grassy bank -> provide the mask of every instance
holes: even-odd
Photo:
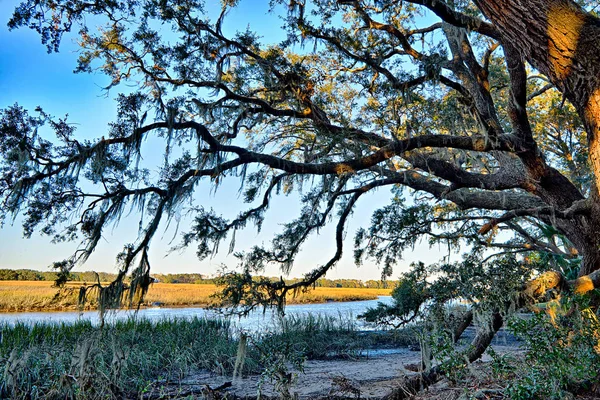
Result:
[[[52,287],[52,282],[42,281],[0,281],[0,312],[31,311],[72,310],[76,308],[79,283],[73,283],[67,286],[67,290],[57,297],[57,289]],[[179,284],[157,283],[151,286],[146,298],[146,305],[159,303],[164,307],[206,306],[211,303],[211,295],[217,291],[217,286],[210,284]],[[349,288],[330,288],[318,287],[308,292],[299,294],[295,297],[291,296],[287,299],[289,304],[308,303],[320,303],[330,301],[352,301],[376,299],[378,295],[390,295],[391,289]]]
[[[0,372],[0,398],[31,399],[99,399],[152,397],[169,388],[180,388],[182,378],[200,370],[207,370],[230,377],[233,372],[240,347],[239,336],[227,321],[194,318],[190,319],[174,319],[151,322],[146,320],[113,322],[102,329],[87,322],[69,324],[1,325],[0,364],[5,366]],[[243,375],[263,373],[282,361],[288,364],[295,360],[336,357],[354,357],[363,349],[374,345],[373,338],[357,331],[354,323],[340,318],[305,317],[289,319],[272,332],[248,337],[244,360],[238,369]]]
[[[222,372],[229,370],[234,359],[236,344],[232,336],[229,324],[225,322],[195,319],[187,321],[167,320],[155,323],[144,321],[117,322],[101,330],[87,322],[80,322],[73,324],[46,324],[3,326],[0,348],[0,364],[4,366],[1,398],[116,398],[127,393],[141,393],[156,380],[175,381],[193,367]]]

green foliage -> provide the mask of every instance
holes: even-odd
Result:
[[[54,273],[46,273],[33,270],[18,270],[0,269],[0,280],[10,280],[33,281],[52,280],[56,280],[58,274]]]
[[[189,273],[187,274],[153,274],[152,277],[159,282],[166,283],[181,283],[194,284],[213,283],[211,279],[206,278],[200,274]]]
[[[485,258],[475,248],[471,253],[463,255],[461,262],[443,263],[427,266],[421,263],[413,265],[411,270],[403,275],[393,293],[393,305],[380,304],[360,316],[368,321],[397,328],[411,329],[420,336],[423,368],[428,369],[435,360],[439,368],[453,383],[462,382],[470,373],[470,363],[480,356],[485,348],[479,350],[480,342],[474,341],[466,346],[459,339],[463,329],[474,320],[476,324],[476,335],[491,335],[490,341],[494,334],[493,320],[498,315],[507,318],[514,313],[519,306],[519,294],[528,278],[535,271],[544,270],[545,266],[530,259],[525,262],[512,255],[494,258]],[[508,360],[493,353],[492,369],[500,379],[513,379],[516,369]],[[520,332],[530,334],[540,329],[534,321],[525,326],[521,326]],[[541,373],[538,369],[545,361],[540,358],[540,363],[531,361],[533,374]],[[568,359],[574,355],[555,347],[562,357]],[[556,337],[540,346],[548,347]],[[517,384],[511,390],[525,390]],[[530,353],[533,359],[537,357],[537,351]],[[591,332],[585,332],[585,337],[589,339]],[[473,351],[481,351],[474,357]],[[528,375],[532,380],[536,376]]]
[[[410,271],[402,276],[396,285],[392,292],[393,305],[390,306],[383,303],[378,303],[377,307],[368,309],[365,313],[359,316],[367,321],[383,325],[391,325],[397,328],[410,322],[421,316],[421,310],[425,302],[430,299],[429,289],[429,285],[426,280],[427,276],[427,272],[423,263],[412,264]]]
[[[274,384],[274,388],[280,399],[287,400],[295,398],[290,391],[291,386],[295,381],[298,373],[302,373],[305,360],[305,356],[303,354],[307,351],[300,344],[290,340],[289,336],[285,335],[281,337],[276,338],[271,335],[267,334],[267,339],[259,342],[255,342],[255,347],[260,355],[261,364],[265,366],[261,374],[259,385],[259,397],[262,390],[263,385],[267,380]]]
[[[492,358],[491,367],[492,371],[492,375],[500,379],[504,382],[508,381],[510,378],[514,378],[514,372],[516,369],[516,360],[511,355],[505,354],[503,355],[496,352],[493,347],[489,347],[486,351],[488,355]]]
[[[464,12],[468,29],[446,29],[440,24],[423,27],[425,8],[411,3],[312,1],[305,4],[273,1],[272,11],[282,13],[286,39],[278,43],[263,43],[259,33],[249,29],[230,34],[222,31],[229,11],[239,2],[222,2],[222,13],[215,19],[201,1],[100,1],[92,5],[82,1],[25,0],[9,21],[10,28],[27,27],[36,31],[49,51],[58,51],[62,38],[79,28],[78,72],[100,71],[111,78],[110,89],[126,83],[136,87],[117,97],[117,117],[103,137],[86,141],[78,140],[75,126],[40,109],[31,113],[14,104],[1,112],[1,169],[0,192],[3,215],[25,214],[25,235],[38,231],[57,241],[82,241],[76,253],[55,265],[63,276],[90,256],[106,228],[116,223],[130,209],[140,214],[139,238],[119,253],[117,281],[131,273],[132,298],[143,294],[149,281],[148,247],[159,225],[188,211],[194,218],[179,247],[196,246],[199,258],[211,257],[225,239],[235,251],[235,232],[252,224],[260,231],[273,197],[298,192],[302,203],[294,219],[283,224],[270,243],[240,253],[239,274],[262,275],[267,265],[276,265],[289,272],[304,242],[337,217],[336,250],[329,261],[308,273],[301,284],[264,281],[256,291],[280,296],[284,291],[315,284],[340,259],[344,225],[360,195],[380,187],[392,187],[394,200],[374,212],[370,227],[359,230],[355,242],[357,263],[369,257],[382,265],[382,276],[389,276],[402,254],[422,240],[456,249],[462,246],[483,246],[517,252],[525,249],[559,255],[569,243],[568,238],[544,237],[537,222],[519,215],[500,225],[512,235],[490,234],[489,240],[478,234],[481,224],[517,208],[535,209],[546,205],[539,198],[522,193],[523,184],[502,178],[499,154],[455,140],[467,137],[469,143],[489,142],[489,134],[509,141],[513,127],[510,120],[510,72],[489,38],[474,29],[481,14],[472,4],[454,4],[457,13]],[[583,129],[572,108],[558,106],[561,97],[554,91],[544,91],[531,102],[530,118],[534,135],[549,163],[582,189],[589,183]],[[192,196],[200,186],[213,193],[224,179],[237,179],[247,208],[229,219],[199,205]],[[145,169],[139,166],[143,143],[151,134],[164,140],[163,155]],[[542,83],[532,78],[529,91],[541,91]],[[511,143],[503,152],[515,151],[522,143]],[[553,128],[552,136],[544,135],[546,125]],[[456,49],[456,39],[465,45]]]
[[[435,329],[430,332],[425,339],[429,342],[428,345],[434,358],[440,362],[441,369],[450,380],[454,383],[458,382],[467,376],[470,362],[464,352],[459,350],[455,346],[455,342],[451,333],[443,329]]]
[[[87,260],[107,230],[130,211],[139,216],[139,235],[116,255],[118,272],[108,287],[90,278],[100,299],[100,309],[141,302],[150,284],[150,245],[159,227],[189,212],[193,220],[183,234],[179,248],[194,246],[200,260],[215,254],[225,240],[240,263],[223,271],[221,300],[245,314],[258,306],[284,308],[286,296],[322,283],[324,277],[342,258],[347,222],[361,196],[379,188],[391,188],[392,200],[375,209],[369,225],[358,230],[354,241],[356,264],[372,261],[381,266],[382,277],[389,277],[405,253],[421,242],[449,251],[434,265],[415,264],[401,277],[392,306],[381,305],[365,315],[366,320],[398,326],[421,320],[427,330],[447,321],[456,302],[466,301],[480,321],[480,331],[490,330],[490,315],[508,316],[518,304],[518,292],[535,273],[551,269],[573,278],[581,261],[598,259],[598,216],[594,208],[573,211],[590,192],[593,179],[588,162],[588,136],[578,115],[588,104],[565,104],[565,99],[588,98],[592,93],[577,95],[563,89],[573,86],[559,81],[548,87],[546,78],[526,69],[521,55],[511,58],[512,47],[485,19],[474,1],[271,1],[271,8],[283,17],[284,41],[269,44],[249,27],[234,33],[224,32],[228,12],[240,2],[224,0],[218,18],[198,0],[24,0],[9,20],[9,28],[27,27],[37,32],[49,51],[58,51],[63,36],[78,29],[79,55],[76,72],[100,71],[110,79],[109,90],[127,84],[127,94],[117,95],[117,117],[102,137],[83,142],[68,118],[56,118],[39,109],[30,112],[15,104],[0,111],[0,218],[23,215],[25,236],[40,232],[55,241],[81,241],[74,255],[55,263],[59,284],[67,281],[74,266]],[[298,280],[265,278],[266,267],[277,266],[287,277],[308,238],[335,223],[335,246],[329,259]],[[260,232],[274,196],[296,194],[301,204],[270,241],[238,252],[235,233],[252,225]],[[223,216],[199,203],[196,192],[214,193],[225,179],[236,180],[244,201],[234,217]],[[284,365],[305,351],[284,340],[273,345],[283,358],[270,359],[276,376],[285,377]],[[463,361],[451,353],[446,329],[439,329],[433,348],[453,362],[447,369],[456,372]],[[138,167],[147,137],[163,140],[162,154],[148,161],[148,169]],[[530,381],[546,374],[543,359]],[[459,261],[449,261],[454,252],[467,252]]]
[[[15,270],[9,269],[0,269],[0,280],[37,281],[55,281],[60,277],[58,272],[41,271],[25,269],[19,269]],[[82,282],[86,282],[90,283],[99,280],[102,282],[109,282],[116,279],[117,275],[112,273],[87,271],[85,272],[70,272],[66,277],[68,281]]]
[[[562,308],[566,313],[552,316],[544,313],[535,314],[529,319],[514,318],[508,326],[525,341],[527,368],[515,367],[515,377],[508,386],[506,391],[508,396],[513,399],[562,399],[568,391],[585,391],[600,379],[597,366],[600,361],[600,323],[597,316],[589,306],[589,298],[562,299]]]
[[[382,303],[360,316],[369,322],[400,327],[420,319],[430,319],[448,322],[448,311],[462,302],[479,313],[486,314],[500,308],[506,312],[515,304],[517,294],[525,282],[528,275],[540,268],[540,264],[530,261],[524,263],[513,256],[483,260],[477,249],[469,254],[465,254],[462,261],[451,263],[443,263],[426,266],[422,263],[411,264],[411,270],[403,274],[392,294],[393,302],[390,306]]]

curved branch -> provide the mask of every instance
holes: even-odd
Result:
[[[343,240],[345,225],[346,221],[358,199],[366,192],[364,191],[359,191],[354,194],[346,205],[341,215],[336,228],[336,251],[332,258],[327,263],[320,267],[315,269],[306,275],[303,280],[287,286],[285,288],[284,293],[290,290],[297,290],[301,288],[306,288],[312,285],[336,264],[341,258],[343,251]]]
[[[468,172],[453,163],[437,159],[434,157],[423,154],[413,154],[403,157],[415,167],[419,168],[447,181],[452,182],[454,189],[465,187],[492,190],[502,190],[526,187],[526,176],[516,176],[503,168],[498,172],[491,174],[485,174]]]
[[[542,215],[565,219],[573,218],[575,215],[582,214],[589,212],[589,209],[565,210],[567,211],[559,210],[553,207],[548,206],[546,207],[541,207],[525,209],[516,209],[508,212],[497,218],[493,218],[480,229],[479,233],[483,235],[487,233],[501,223],[509,221],[515,218],[526,216],[538,217]]]
[[[511,120],[514,133],[523,139],[524,145],[530,148],[530,152],[536,154],[537,148],[527,114],[527,95],[526,90],[527,76],[524,63],[521,59],[520,55],[512,45],[505,44],[503,47],[510,79],[510,89],[511,97],[508,103],[508,114]]]
[[[424,6],[436,14],[441,19],[446,22],[455,26],[465,28],[471,31],[474,31],[494,39],[499,40],[500,38],[500,34],[494,26],[478,18],[467,15],[456,11],[443,1],[439,0],[407,0],[407,2]]]
[[[413,48],[407,38],[406,35],[394,26],[390,24],[386,24],[378,22],[372,19],[370,15],[360,6],[359,2],[354,2],[353,4],[355,9],[362,19],[368,28],[386,32],[397,39],[405,53],[417,60],[423,59],[424,55]],[[422,30],[422,32],[426,32],[429,30]]]
[[[475,190],[464,188],[454,190],[450,187],[436,181],[415,170],[411,170],[399,172],[381,169],[376,170],[389,178],[397,180],[396,183],[405,185],[415,190],[422,191],[429,193],[438,199],[442,199],[450,201],[454,203],[463,210],[474,208],[478,208],[492,210],[511,210],[523,208],[533,208],[547,206],[544,202],[537,197],[526,193],[511,191],[507,191],[501,192],[497,191]]]

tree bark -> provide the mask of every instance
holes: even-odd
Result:
[[[410,398],[422,390],[434,384],[443,378],[445,374],[440,365],[436,365],[428,371],[408,378],[401,386],[395,389],[385,397],[385,400],[401,400]],[[492,315],[491,325],[487,327],[479,327],[477,333],[465,355],[466,358],[470,364],[481,357],[492,341],[496,333],[503,326],[503,320],[499,312]],[[464,331],[470,324],[473,318],[473,313],[470,311],[463,316],[464,320],[456,329],[455,333],[455,341],[459,341],[458,340]]]
[[[477,5],[486,16],[498,29],[504,43],[510,43],[516,47],[524,59],[541,72],[549,77],[552,82],[576,108],[587,130],[590,149],[590,161],[594,176],[596,195],[600,184],[600,52],[598,46],[600,42],[600,21],[586,12],[571,0],[476,0]]]
[[[588,275],[600,267],[600,236],[597,228],[600,224],[600,44],[600,20],[586,12],[572,0],[474,0],[478,7],[497,29],[502,43],[515,47],[522,58],[548,77],[551,81],[575,107],[582,120],[588,136],[589,160],[593,176],[589,205],[590,211],[586,221],[579,220],[565,221],[566,234],[579,251],[583,259],[580,276]]]
[[[577,293],[586,293],[600,286],[600,20],[589,14],[571,0],[475,0],[476,4],[492,24],[506,50],[514,48],[519,56],[548,77],[552,82],[576,108],[588,135],[589,161],[593,176],[587,212],[569,218],[549,220],[570,239],[582,258],[578,280],[567,281],[563,275],[557,272],[548,272],[531,281],[524,287],[520,300],[521,306],[539,301],[551,290],[567,290]],[[584,198],[581,194],[570,189],[572,185],[560,173],[546,166],[544,161],[533,154],[531,164],[524,160],[529,172],[542,190],[532,189],[544,202],[558,209],[565,210]],[[403,399],[438,381],[444,375],[438,366],[430,371],[408,379],[403,387],[390,394],[389,399]],[[502,325],[501,314],[494,314],[491,329],[479,331],[467,356],[471,362],[480,357],[489,345],[495,334]]]
[[[574,217],[570,220],[557,221],[557,228],[566,235],[578,252],[581,259],[581,263],[578,276],[582,277],[592,273],[600,268],[600,224],[598,221],[600,215],[600,211],[595,211],[596,207],[594,206],[588,215]]]

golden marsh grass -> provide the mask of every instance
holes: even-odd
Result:
[[[0,310],[5,312],[55,310],[71,310],[76,309],[79,282],[71,282],[62,296],[55,300],[58,290],[52,286],[54,282],[44,281],[0,281]],[[166,307],[205,306],[212,302],[210,296],[219,289],[213,284],[184,284],[156,283],[151,286],[146,297],[146,305],[158,303]],[[289,295],[288,304],[311,303],[320,303],[330,301],[352,301],[376,299],[378,295],[390,295],[391,289],[351,288],[332,288],[318,287],[306,293],[299,293],[296,297]]]

